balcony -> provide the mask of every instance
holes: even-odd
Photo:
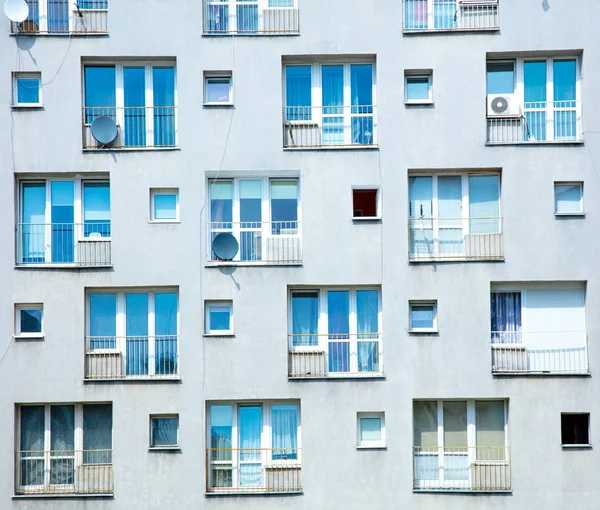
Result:
[[[114,491],[114,473],[112,461],[112,450],[54,450],[50,451],[16,451],[16,484],[15,491],[17,495],[111,495]]]
[[[281,4],[291,4],[290,7],[279,6],[275,7],[268,7],[258,0],[203,0],[204,16],[203,35],[242,35],[246,36],[267,35],[294,35],[299,34],[299,11],[295,0],[279,2]]]
[[[290,378],[306,379],[315,378],[361,378],[384,377],[382,333],[360,333],[358,334],[288,334],[288,374]]]
[[[127,336],[123,337],[89,336],[85,340],[85,380],[160,380],[179,379],[179,335],[164,335],[162,336]]]
[[[89,267],[105,267],[111,265],[111,226],[109,222],[96,223],[87,222],[83,223],[48,223],[44,224],[18,223],[16,227],[16,265],[21,266],[56,266]]]
[[[583,141],[583,131],[580,101],[556,101],[554,102],[526,102],[515,108],[521,113],[511,116],[488,116],[487,121],[487,141],[488,145],[517,144],[564,143],[577,143]]]
[[[206,452],[206,465],[207,469],[206,492],[212,494],[245,493],[297,493],[302,491],[301,452],[300,448],[236,448],[208,448]]]
[[[449,260],[498,261],[504,260],[502,230],[502,217],[441,218],[423,217],[419,218],[410,218],[408,226],[409,244],[409,262],[425,262]]]
[[[108,0],[79,0],[73,3],[66,0],[25,0],[29,7],[29,17],[24,21],[19,23],[11,22],[11,34],[40,35],[102,35],[108,33],[107,25],[108,13]]]
[[[156,148],[160,149],[177,147],[177,131],[176,126],[177,108],[173,106],[152,106],[126,107],[104,106],[102,107],[84,107],[82,128],[83,144],[83,149],[141,149]],[[117,136],[114,141],[106,145],[101,144],[92,136],[91,127],[93,120],[100,116],[107,116],[114,120],[117,125]]]
[[[511,490],[510,456],[509,448],[505,446],[455,447],[426,447],[414,446],[414,490],[419,491],[500,492]]]
[[[377,146],[376,105],[349,105],[347,106],[286,106],[283,110],[283,144],[285,148],[361,148]]]
[[[493,331],[491,348],[492,358],[492,373],[496,375],[589,375],[587,349],[587,335],[585,331],[544,332],[508,331]]]
[[[499,0],[403,0],[404,8],[404,15],[403,32],[408,33],[418,33],[456,31],[490,31],[499,29]]]
[[[208,251],[206,260],[211,264],[217,265],[221,264],[280,265],[297,265],[302,263],[302,239],[299,221],[281,221],[269,222],[263,221],[261,222],[209,222],[207,226],[208,237],[207,242]],[[230,233],[238,240],[239,248],[238,252],[232,261],[223,261],[217,258],[212,250],[212,240],[220,233]]]

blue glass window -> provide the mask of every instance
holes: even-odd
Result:
[[[177,220],[177,197],[176,193],[155,193],[153,197],[153,220]]]
[[[285,67],[286,73],[285,79],[286,83],[286,120],[291,121],[310,120],[312,117],[312,93],[311,89],[312,83],[312,73],[310,65],[301,65],[289,66]]]
[[[110,224],[110,187],[108,182],[85,182],[83,185],[83,205],[84,237],[110,237],[111,233]]]
[[[178,343],[177,339],[178,331],[178,297],[176,293],[155,293],[155,349],[156,353],[155,374],[176,374],[178,370]]]
[[[85,123],[90,125],[97,116],[108,116],[116,120],[116,73],[115,66],[86,66],[84,72],[85,88],[84,95],[86,116],[85,114]]]
[[[16,75],[16,82],[17,91],[16,96],[16,105],[26,105],[28,104],[35,105],[40,103],[40,93],[41,81],[40,77],[28,75]]]
[[[153,79],[154,122],[154,146],[174,146],[176,137],[175,122],[175,68],[170,67],[153,67],[152,71]]]
[[[223,332],[227,332],[231,331],[231,304],[210,304],[208,305],[207,323],[207,333]]]
[[[19,308],[20,320],[20,334],[29,333],[42,333],[42,308]]]
[[[89,322],[90,344],[90,349],[112,349],[116,348],[116,302],[117,298],[116,294],[103,294],[90,294],[89,298],[90,314]]]
[[[430,101],[430,94],[429,77],[408,76],[406,79],[406,101]]]
[[[178,430],[179,422],[178,417],[152,417],[151,422],[151,447],[162,447],[177,446],[178,442]]]
[[[514,93],[515,85],[515,81],[514,62],[487,62],[487,94],[510,94]]]

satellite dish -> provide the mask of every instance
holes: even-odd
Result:
[[[94,119],[91,125],[91,134],[100,144],[105,145],[109,144],[116,139],[118,132],[116,123],[111,117],[105,116],[99,116]]]
[[[216,257],[221,260],[231,261],[238,252],[239,246],[238,242],[234,236],[230,233],[223,232],[214,237],[212,244],[212,249]]]
[[[18,23],[25,21],[29,15],[29,7],[27,3],[23,0],[6,0],[4,6],[4,10],[5,14],[9,20],[13,22]]]
[[[498,96],[492,100],[491,106],[493,111],[498,114],[506,112],[508,108],[508,102],[506,98],[501,96]]]

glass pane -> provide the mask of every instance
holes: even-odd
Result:
[[[303,65],[299,66],[285,66],[286,94],[286,121],[293,121],[310,120],[312,117],[312,89],[312,81],[311,79],[312,73],[310,65]]]
[[[227,228],[227,226],[222,224],[232,222],[233,188],[233,182],[229,181],[211,181],[209,184],[209,191],[211,202],[211,221],[218,223],[215,227],[218,228]]]
[[[324,65],[322,68],[322,93],[323,115],[343,115],[343,104],[344,100],[343,96],[344,88],[344,70],[343,65]]]
[[[528,105],[527,103],[537,103],[546,101],[546,61],[526,61],[524,64],[524,79],[525,93],[524,97],[525,103],[525,108],[531,107],[533,108],[542,106],[538,104],[532,104]]]
[[[175,110],[175,71],[174,67],[152,67],[152,74],[153,82],[154,146],[174,146],[176,141]]]
[[[352,113],[364,114],[365,113],[372,113],[373,97],[373,66],[370,64],[354,64],[350,66],[351,92],[351,103],[353,107]]]
[[[377,417],[364,417],[360,419],[360,436],[361,442],[368,442],[381,441],[382,438],[381,433],[381,418]]]
[[[166,195],[164,194],[156,194],[154,197],[154,220],[177,220],[176,207],[177,199],[175,194]]]
[[[297,459],[297,438],[298,416],[298,406],[294,404],[273,404],[271,408],[272,444],[273,450],[272,459]]]
[[[319,297],[318,292],[294,292],[292,295],[292,324],[293,346],[313,346],[318,345],[318,337]]]
[[[116,348],[116,294],[90,294],[89,298],[90,308],[89,328],[90,334],[90,349],[107,348]]]
[[[17,78],[17,104],[35,104],[39,103],[39,98],[40,80],[36,78]]]
[[[328,317],[328,332],[330,337],[339,338],[347,338],[350,330],[349,321],[349,291],[328,291],[327,295]]]
[[[68,454],[72,456],[74,448],[74,405],[55,405],[51,407],[51,449],[54,455]]]
[[[230,323],[230,319],[231,309],[229,305],[209,305],[209,332],[214,331],[229,331],[231,328]]]
[[[156,293],[155,296],[155,356],[156,360],[155,371],[156,374],[176,374],[178,370],[178,340],[177,342],[178,328],[177,320],[178,312],[178,298],[177,293]]]
[[[432,177],[409,177],[409,213],[411,218],[432,218]]]
[[[408,29],[423,29],[428,28],[428,4],[427,0],[405,0],[405,27]]]
[[[425,77],[426,78],[412,78],[408,77],[406,85],[406,101],[419,100],[429,100],[429,79]]]
[[[38,309],[20,309],[20,333],[42,333],[42,310]]]
[[[20,486],[45,485],[44,458],[45,413],[45,406],[24,406],[20,408],[21,419],[20,428],[20,456],[21,460],[20,473]]]
[[[466,401],[443,401],[444,446],[451,448],[462,448],[466,449],[467,445],[467,405]]]
[[[212,405],[210,408],[210,414],[211,448],[223,448],[228,449],[232,447],[232,407],[229,405]],[[231,451],[228,452],[229,459],[231,459]],[[220,455],[218,458],[222,458]]]
[[[459,176],[440,176],[438,179],[438,200],[439,218],[454,219],[451,221],[446,221],[440,222],[440,228],[451,225],[460,225],[462,216],[462,178]]]
[[[514,93],[515,86],[514,63],[510,62],[506,63],[499,63],[487,62],[487,94],[510,94]]]
[[[297,228],[298,212],[298,183],[296,180],[284,181],[270,181],[271,213],[271,220],[276,223],[273,228],[278,227],[277,233],[296,233],[292,230]],[[289,231],[282,231],[279,229],[293,229]]]
[[[83,464],[108,464],[112,462],[112,404],[85,404],[83,407]]]
[[[206,102],[211,103],[226,103],[230,102],[230,78],[209,78],[206,82]]]
[[[109,183],[102,182],[98,183],[86,182],[83,186],[83,207],[84,233],[85,237],[110,237],[110,188]]]
[[[240,202],[240,220],[242,223],[246,222],[251,224],[242,225],[242,228],[260,228],[260,224],[252,224],[252,222],[257,223],[261,222],[262,192],[262,182],[259,180],[240,180],[239,184]]]
[[[411,314],[410,315],[411,329],[434,329],[434,318],[435,314],[433,305],[412,305],[410,310]]]
[[[45,262],[46,238],[45,232],[46,214],[46,187],[45,183],[24,183],[22,189],[22,239],[23,263],[41,263]]]
[[[268,0],[268,7],[272,8],[276,7],[283,8],[281,7],[286,7],[293,8],[295,0]]]
[[[53,181],[51,184],[51,210],[52,232],[52,261],[56,263],[70,263],[74,261],[74,245],[75,241],[74,234],[74,183],[71,181]]]
[[[557,107],[576,106],[570,102],[577,100],[576,99],[576,60],[553,61],[554,102],[568,102],[555,105]]]
[[[116,74],[114,66],[93,66],[95,67],[85,66],[85,107],[116,107]],[[106,115],[110,113],[114,114],[114,108],[104,112],[100,109],[92,109],[98,111],[97,115]]]
[[[261,446],[262,420],[262,408],[259,406],[241,406],[239,409],[239,421],[238,425],[239,431],[240,461],[249,460],[259,460],[261,456],[260,450]]]
[[[144,293],[139,294],[134,293],[126,295],[126,366],[128,375],[143,375],[148,374],[148,294]]]
[[[124,91],[125,141],[125,146],[146,146],[146,83],[145,79],[146,75],[146,71],[144,67],[124,67],[123,72]]]
[[[48,30],[51,33],[69,33],[69,0],[48,0],[47,8],[48,10],[47,14]]]
[[[456,0],[433,0],[434,28],[448,29],[453,28],[456,20]]]
[[[504,401],[476,401],[476,443],[478,448],[485,447],[505,447],[505,426]],[[500,451],[503,453],[503,448],[499,449],[490,448],[486,460],[497,460],[493,457],[488,455]]]
[[[500,182],[499,176],[469,176],[469,202],[470,234],[485,234],[498,233],[500,228],[499,215],[499,204]]]
[[[151,432],[152,441],[151,446],[155,447],[160,446],[176,446],[178,443],[178,418],[174,417],[156,417],[152,419],[152,434]]]
[[[578,213],[582,211],[581,202],[581,185],[577,184],[557,184],[555,187],[555,212],[560,213]]]
[[[357,321],[358,325],[358,339],[372,338],[376,338],[379,330],[378,322],[379,302],[379,292],[376,290],[356,290]]]
[[[438,430],[437,407],[437,402],[433,401],[416,401],[413,403],[414,425],[414,446],[421,447],[425,449],[438,446]]]
[[[522,343],[521,336],[521,292],[491,292],[491,321],[492,343],[501,343],[518,344]]]

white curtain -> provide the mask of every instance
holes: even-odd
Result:
[[[501,344],[518,344],[522,343],[521,336],[521,292],[495,292],[491,294],[491,321],[492,343]]]
[[[297,459],[297,440],[298,412],[297,405],[293,404],[280,404],[272,406],[271,416],[273,459]]]

